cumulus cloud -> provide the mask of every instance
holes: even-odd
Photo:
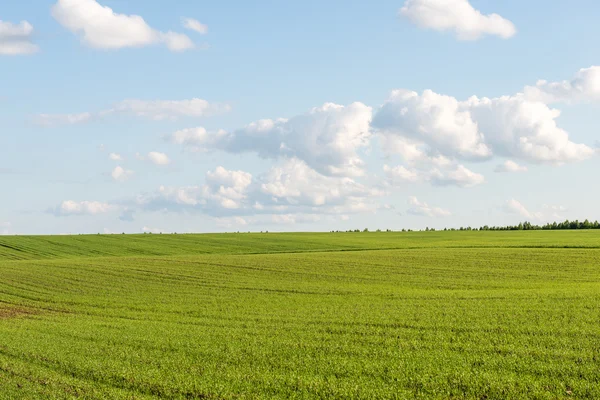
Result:
[[[442,168],[449,167],[455,164],[454,160],[446,156],[439,154],[434,154],[425,143],[394,134],[386,134],[377,136],[381,143],[382,149],[387,157],[390,158],[395,155],[400,155],[403,160],[410,166],[417,166],[421,168],[426,168],[431,167]]]
[[[404,166],[399,166],[391,167],[387,165],[384,165],[383,169],[385,173],[388,177],[392,183],[411,183],[420,182],[427,179],[421,172],[416,170],[412,168],[407,168]]]
[[[126,170],[120,166],[116,166],[111,173],[112,179],[118,182],[124,182],[126,181],[133,176],[134,172],[130,170]]]
[[[535,86],[527,86],[524,91],[526,97],[534,101],[539,101],[550,104],[560,102],[572,103],[583,102],[596,102],[600,101],[600,66],[592,66],[592,67],[580,69],[571,80],[567,80],[555,82],[549,82],[545,80],[539,80]]]
[[[191,151],[205,151],[209,149],[217,149],[224,145],[222,144],[227,141],[230,134],[224,130],[219,130],[216,132],[209,132],[203,127],[198,127],[194,128],[189,128],[177,131],[170,135],[168,139],[174,143],[181,145]]]
[[[438,169],[434,169],[431,173],[430,178],[433,184],[440,186],[445,186],[452,185],[462,187],[473,187],[484,183],[485,179],[483,175],[474,172],[459,164],[456,168],[446,171],[442,171]]]
[[[223,208],[230,209],[237,209],[242,207],[243,200],[247,198],[247,190],[252,182],[252,175],[243,171],[231,171],[219,166],[213,171],[209,171],[206,175],[206,184],[203,189],[202,194],[205,199],[214,201]]]
[[[314,108],[307,113],[288,119],[265,119],[250,124],[244,128],[231,132],[219,131],[211,133],[202,128],[187,129],[171,134],[171,140],[192,150],[218,150],[234,153],[253,152],[264,158],[276,159],[281,158],[297,158],[304,161],[309,166],[322,174],[336,176],[359,176],[363,174],[363,161],[357,152],[369,143],[372,112],[371,108],[361,103],[355,103],[345,106],[329,103],[320,107]]]
[[[506,39],[514,36],[517,32],[516,28],[512,22],[495,13],[485,15],[473,7],[468,0],[407,0],[399,13],[415,24],[423,28],[439,31],[453,31],[459,40],[476,40],[486,35],[492,35]]]
[[[485,144],[483,134],[479,131],[477,123],[472,117],[469,111],[463,104],[453,97],[438,94],[430,90],[425,90],[422,95],[412,91],[404,90],[394,90],[375,116],[372,124],[381,131],[389,135],[397,135],[427,144],[431,149],[440,153],[464,159],[480,160],[490,158],[493,151]]]
[[[141,16],[120,14],[115,12],[109,7],[100,5],[96,0],[59,0],[52,8],[52,16],[64,27],[73,33],[79,36],[82,42],[91,47],[101,49],[117,49],[133,47],[142,47],[157,44],[166,45],[171,51],[179,52],[194,48],[194,44],[190,38],[183,34],[170,31],[162,32],[150,27]]]
[[[0,20],[0,55],[23,55],[35,53],[40,49],[32,42],[34,29],[30,23],[26,21],[22,21],[17,24]]]
[[[199,22],[198,20],[190,18],[182,18],[182,23],[185,28],[196,32],[203,35],[208,33],[208,26]]]
[[[366,185],[357,181],[353,178],[323,175],[311,168],[304,161],[293,158],[274,166],[265,173],[255,177],[244,171],[226,169],[220,166],[206,173],[204,184],[187,186],[162,186],[152,193],[143,193],[132,199],[122,200],[117,203],[86,202],[65,201],[59,206],[48,211],[58,216],[77,215],[95,215],[114,211],[121,212],[119,220],[131,222],[135,211],[147,211],[201,213],[222,220],[222,226],[241,226],[245,223],[278,224],[315,222],[323,218],[348,219],[350,214],[365,213],[373,213],[386,207],[379,204],[378,199],[388,193],[375,185]],[[122,180],[129,176],[127,170],[116,169],[115,179]]]
[[[113,161],[123,161],[123,158],[120,154],[116,153],[110,153],[109,155],[109,159]]]
[[[569,138],[569,134],[557,125],[556,120],[560,115],[560,110],[550,109],[545,103],[528,101],[522,96],[506,96],[492,99],[471,97],[466,103],[469,108],[474,119],[478,122],[480,130],[485,133],[486,141],[495,151],[498,155],[518,158],[525,161],[558,164],[583,160],[594,156],[594,150],[589,146],[572,142]]]
[[[416,216],[437,217],[446,217],[451,215],[450,211],[437,207],[430,206],[426,203],[419,201],[417,197],[412,196],[408,198],[408,203],[410,207],[407,211],[408,213]]]
[[[312,169],[303,161],[296,159],[290,159],[280,166],[273,167],[263,178],[260,188],[261,192],[269,197],[277,199],[276,203],[283,203],[292,206],[301,205],[311,207],[328,205],[342,207],[355,205],[356,206],[364,205],[368,198],[376,198],[385,194],[382,190],[375,188],[370,188],[349,177],[331,177],[323,175]]]
[[[529,171],[528,170],[527,166],[522,166],[511,160],[506,160],[506,161],[499,165],[495,168],[495,172],[500,173],[525,172]]]
[[[408,168],[401,165],[393,167],[384,164],[384,171],[390,182],[394,185],[405,183],[428,182],[437,186],[456,186],[465,188],[477,186],[484,183],[485,179],[483,175],[474,172],[462,165],[451,165],[450,167],[441,169],[436,167],[429,169],[421,169],[413,167]]]
[[[440,95],[430,90],[425,91],[421,94],[404,90],[395,90],[373,118],[373,126],[384,137],[400,137],[406,139],[404,145],[410,146],[406,152],[417,158],[421,154],[441,155],[451,159],[476,160],[486,160],[495,155],[514,158],[530,162],[556,164],[578,161],[592,157],[595,153],[594,149],[584,144],[579,144],[571,141],[568,132],[558,127],[556,120],[560,114],[559,110],[552,109],[542,102],[529,100],[524,95],[506,96],[495,98],[480,98],[473,96],[465,101],[459,101],[453,97]]]
[[[94,215],[104,214],[116,210],[118,207],[112,204],[103,202],[93,201],[83,201],[79,202],[71,200],[64,201],[58,206],[48,211],[56,216],[71,216]]]
[[[164,166],[168,165],[172,162],[171,161],[168,156],[164,153],[154,151],[149,153],[147,157],[149,161],[158,166]]]
[[[365,186],[348,177],[331,177],[320,174],[306,165],[302,160],[291,159],[278,166],[273,167],[266,173],[256,178],[244,171],[231,171],[221,167],[207,173],[204,185],[180,187],[161,187],[156,192],[139,196],[136,201],[138,207],[150,211],[199,212],[218,217],[233,216],[279,214],[345,214],[377,211],[378,206],[375,200],[386,193],[382,190]]]
[[[206,184],[199,186],[175,187],[162,186],[154,193],[138,196],[137,205],[146,210],[183,211],[197,211],[215,215],[222,214],[228,211],[240,209],[244,206],[244,202],[248,195],[247,190],[252,182],[252,175],[243,171],[231,171],[219,166],[213,171],[206,172]]]
[[[146,210],[159,211],[182,211],[189,208],[193,208],[199,205],[207,204],[205,200],[201,198],[201,186],[173,187],[160,186],[156,192],[148,194],[144,194],[137,197],[137,205]]]

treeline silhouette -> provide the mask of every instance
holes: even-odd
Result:
[[[577,220],[573,221],[569,221],[548,223],[544,225],[535,225],[528,222],[523,222],[517,225],[513,226],[495,227],[497,226],[484,226],[478,229],[481,230],[577,230],[600,229],[600,223],[597,221],[591,222],[587,219],[582,222]]]
[[[554,222],[543,225],[536,225],[529,222],[522,222],[517,225],[499,226],[490,226],[486,225],[478,228],[469,226],[457,228],[444,228],[443,231],[512,231],[535,230],[581,230],[600,229],[600,223],[597,221],[591,222],[587,219],[582,222],[577,220],[571,221],[567,220],[563,222]],[[369,229],[360,230],[356,229],[354,230],[348,230],[344,232],[351,233],[369,232]],[[436,229],[427,227],[423,231],[436,231]],[[402,229],[401,232],[411,232],[414,230],[408,229]],[[385,232],[392,232],[394,231],[386,228]],[[344,231],[330,231],[333,233],[340,233]],[[383,231],[377,228],[376,232],[381,232]]]

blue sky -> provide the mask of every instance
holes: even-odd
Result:
[[[507,224],[528,220],[539,223],[559,219],[599,219],[597,178],[599,167],[597,128],[600,87],[600,63],[593,39],[600,35],[598,2],[581,0],[575,5],[557,1],[443,0],[256,2],[227,1],[42,0],[0,4],[0,167],[0,234],[36,234],[160,231],[173,232],[329,230],[362,228],[388,229]]]

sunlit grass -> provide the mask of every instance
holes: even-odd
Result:
[[[168,398],[424,398],[514,399],[600,398],[600,232],[438,232],[426,233],[166,235],[0,238],[0,399],[71,398],[123,399]]]

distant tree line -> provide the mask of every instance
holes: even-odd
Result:
[[[577,220],[573,221],[569,221],[548,223],[544,225],[535,225],[528,222],[523,222],[513,226],[497,227],[493,226],[491,227],[486,225],[478,229],[481,230],[577,230],[600,229],[600,223],[597,221],[591,222],[587,219],[582,222]]]
[[[576,220],[572,221],[567,220],[563,222],[555,222],[542,225],[538,225],[527,222],[522,222],[517,225],[497,226],[490,226],[486,225],[479,228],[470,226],[457,228],[444,228],[443,231],[516,231],[539,230],[581,230],[600,229],[600,223],[597,221],[591,222],[587,219],[584,221],[580,221]],[[346,233],[357,233],[361,232],[365,233],[369,232],[369,229],[357,229],[353,230],[347,230]],[[427,227],[423,231],[436,231],[436,229]],[[401,232],[412,232],[412,229],[402,229]],[[394,231],[386,228],[385,232],[392,232]],[[344,231],[330,231],[333,233],[340,233]],[[379,228],[376,232],[382,232]]]

